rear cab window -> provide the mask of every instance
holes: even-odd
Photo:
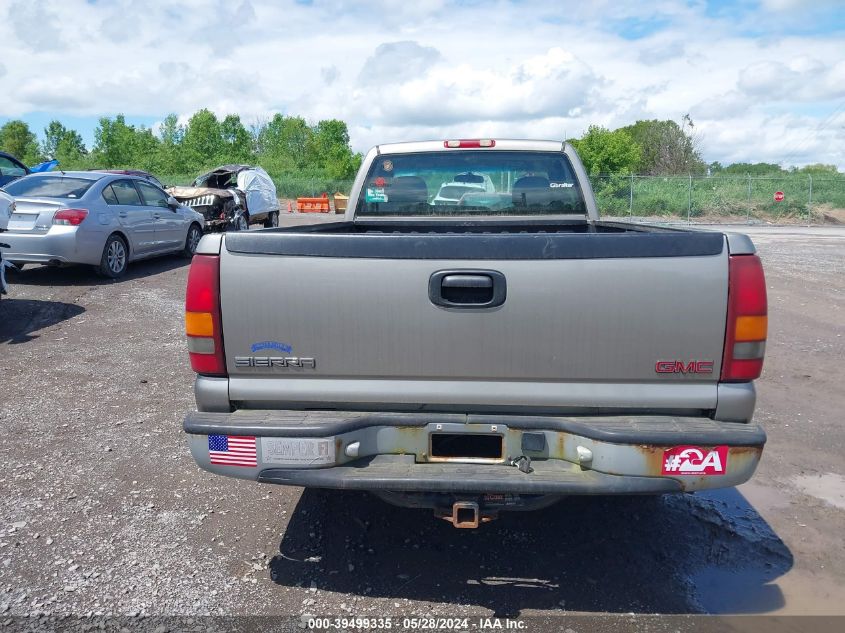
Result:
[[[563,152],[545,151],[466,150],[450,152],[425,152],[401,154],[385,154],[377,157],[370,168],[356,206],[356,215],[365,217],[384,216],[459,216],[494,215],[510,216],[587,214],[586,204],[570,161]]]

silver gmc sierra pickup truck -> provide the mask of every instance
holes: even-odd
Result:
[[[747,236],[602,221],[583,166],[572,147],[562,142],[478,139],[380,145],[369,151],[355,180],[345,220],[311,226],[208,235],[200,243],[188,276],[186,326],[198,411],[188,413],[184,425],[194,459],[204,469],[222,475],[275,484],[370,491],[397,505],[429,508],[458,527],[475,527],[503,511],[539,508],[567,495],[674,493],[733,486],[749,480],[757,465],[767,436],[752,420],[767,331],[766,288],[761,264]]]

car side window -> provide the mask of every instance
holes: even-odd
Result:
[[[103,189],[102,196],[106,203],[110,205],[119,205],[118,200],[113,190],[111,185],[108,185]]]
[[[118,205],[141,206],[142,204],[139,194],[132,181],[128,180],[118,180],[111,183],[111,188],[116,198]]]
[[[144,201],[145,206],[151,206],[164,208],[168,208],[168,195],[156,187],[148,183],[141,181],[136,181],[136,185],[140,191]]]
[[[0,156],[0,175],[19,177],[26,175],[26,171],[18,165],[4,156]]]

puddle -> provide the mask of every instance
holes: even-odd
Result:
[[[796,502],[782,490],[750,481],[737,489],[716,490],[695,495],[701,519],[722,527],[723,538],[733,532],[741,541],[730,543],[729,537],[722,540],[730,549],[722,556],[709,556],[705,565],[691,573],[689,577],[696,601],[704,612],[716,614],[845,615],[845,587],[839,579],[822,570],[816,572],[793,568],[790,552],[764,518]],[[797,476],[791,480],[801,491],[839,507],[845,507],[845,478],[835,474]],[[748,556],[742,556],[743,550],[748,550]]]
[[[730,570],[711,566],[693,575],[691,579],[696,589],[698,601],[706,612],[712,614],[768,613],[780,610],[784,605],[784,596],[781,588],[776,584],[770,583],[783,573],[774,568],[764,569],[754,568],[750,569]]]
[[[835,473],[826,473],[819,475],[802,475],[792,478],[792,483],[798,487],[802,492],[825,502],[838,508],[845,509],[845,477]]]
[[[688,577],[698,607],[704,612],[712,614],[762,614],[780,611],[786,604],[784,593],[777,581],[792,568],[793,560],[790,552],[753,505],[736,489],[729,488],[695,494],[695,504],[690,508],[701,523],[711,526],[708,541],[709,552],[701,561],[701,566],[691,572]],[[757,489],[754,493],[771,505],[782,503],[783,498],[770,493],[769,489]]]
[[[814,576],[805,572],[792,570],[785,575],[773,568],[766,570],[761,569],[729,570],[713,567],[709,567],[693,575],[691,580],[696,589],[698,601],[706,612],[712,614],[746,614],[750,613],[786,615],[845,615],[845,589],[829,576]]]
[[[785,615],[845,615],[845,588],[834,578],[825,574],[815,575],[802,571],[793,570],[777,580],[776,585],[781,588],[786,600],[785,606],[776,613]]]

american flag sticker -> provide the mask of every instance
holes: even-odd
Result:
[[[211,464],[231,466],[257,467],[257,458],[256,437],[250,436],[208,435],[208,442],[209,455]]]

